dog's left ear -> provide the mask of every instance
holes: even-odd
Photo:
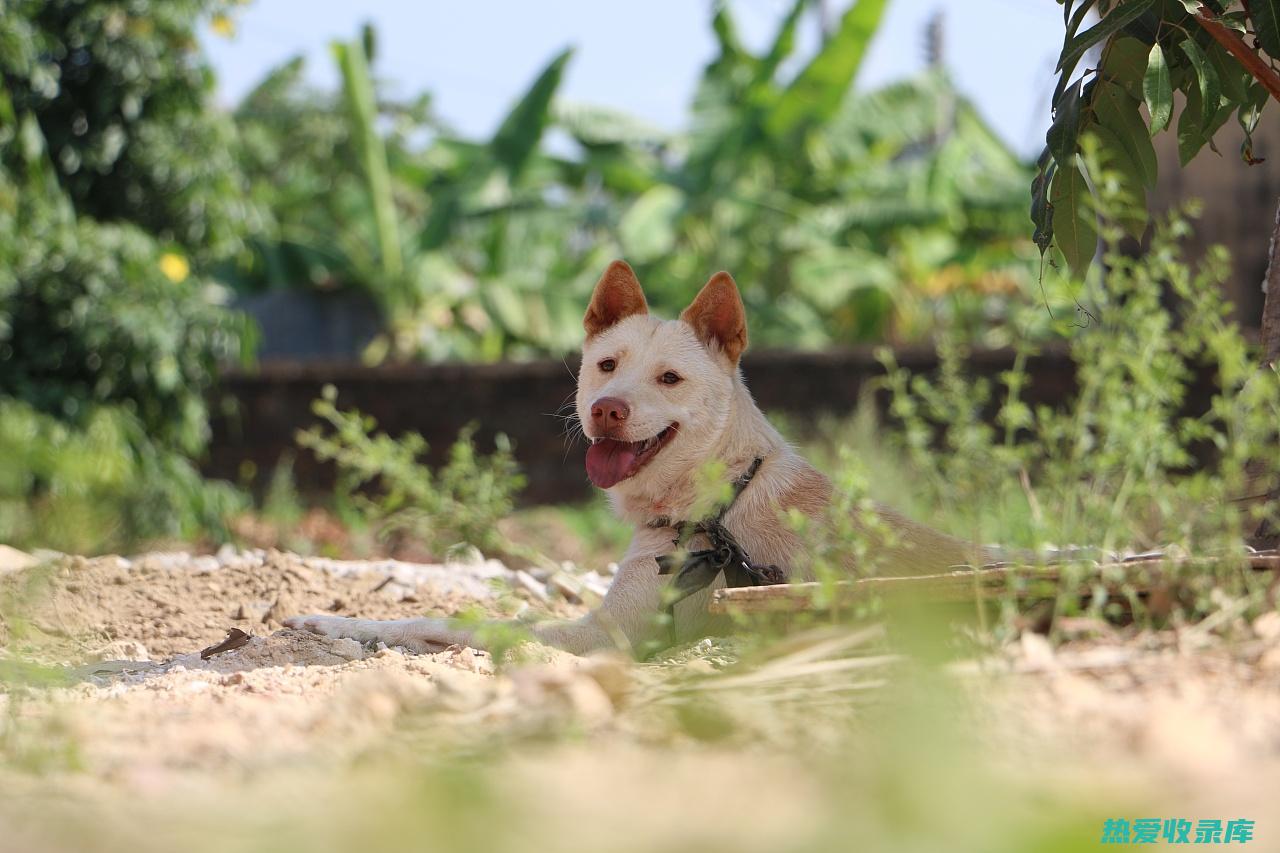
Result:
[[[681,320],[689,324],[703,343],[718,347],[735,365],[748,344],[745,311],[737,286],[729,273],[722,271],[714,274],[691,304],[681,313]]]

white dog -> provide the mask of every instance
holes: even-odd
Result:
[[[737,366],[748,341],[744,308],[734,281],[725,271],[715,274],[676,321],[651,316],[637,277],[625,262],[614,261],[599,280],[584,319],[586,337],[576,396],[577,414],[591,443],[585,464],[591,481],[607,491],[617,514],[634,525],[634,536],[601,608],[575,621],[525,625],[538,640],[577,653],[620,645],[640,648],[661,639],[667,630],[657,617],[663,612],[665,579],[658,559],[677,550],[704,554],[703,563],[677,573],[677,584],[686,593],[714,577],[721,586],[731,574],[740,582],[772,581],[804,572],[804,543],[784,517],[790,509],[822,522],[831,496],[831,483],[785,442],[754,403]],[[986,557],[984,550],[908,520],[882,506],[878,520],[891,535],[870,537],[882,547],[881,561],[896,573],[928,572]],[[476,643],[473,632],[436,618],[379,621],[323,615],[290,618],[285,624],[327,636],[425,649],[438,645]],[[699,476],[710,462],[719,462],[736,485],[737,496],[715,522],[694,530]],[[683,640],[704,636],[709,624],[705,614],[706,589],[691,594],[675,608],[674,636]]]

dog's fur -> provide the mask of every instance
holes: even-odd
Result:
[[[777,565],[792,576],[804,573],[803,542],[783,516],[795,509],[821,524],[833,490],[828,480],[787,444],[755,405],[742,379],[737,362],[747,344],[746,318],[737,287],[727,272],[716,273],[678,320],[660,320],[650,314],[640,285],[628,264],[615,260],[599,280],[584,319],[586,337],[576,399],[577,412],[588,439],[648,440],[674,424],[674,433],[638,471],[607,489],[615,511],[636,528],[616,577],[600,608],[577,621],[540,623],[528,627],[540,641],[577,653],[621,645],[639,648],[661,638],[656,617],[661,608],[663,583],[655,558],[673,550],[673,530],[648,526],[656,518],[688,520],[698,497],[698,475],[710,461],[722,463],[729,479],[741,475],[758,456],[765,461],[723,522],[756,563]],[[898,574],[936,571],[983,556],[981,550],[880,507],[878,520],[892,533],[878,538],[881,562]],[[318,615],[292,618],[286,624],[324,635],[424,649],[445,644],[476,644],[476,636],[441,619],[378,621]],[[676,635],[681,638],[703,637],[711,626],[705,615],[708,591],[690,597],[676,608]],[[603,425],[592,417],[592,405],[603,398],[624,401],[630,412],[621,422]]]

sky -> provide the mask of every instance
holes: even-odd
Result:
[[[327,48],[332,39],[353,39],[364,21],[373,22],[379,35],[374,73],[396,96],[431,91],[438,115],[468,136],[488,137],[515,99],[554,55],[568,45],[577,48],[559,90],[562,100],[620,108],[667,130],[681,130],[700,71],[718,51],[709,25],[711,0],[650,0],[641,4],[592,0],[475,0],[447,3],[436,0],[257,0],[236,12],[232,38],[206,30],[201,39],[218,76],[220,102],[232,106],[272,68],[299,53],[307,56],[308,80],[321,87],[336,88],[337,74]],[[918,72],[924,64],[924,28],[933,13],[943,14],[946,62],[961,91],[969,96],[998,133],[1019,153],[1030,158],[1043,146],[1055,60],[1061,46],[1063,27],[1060,6],[1051,0],[892,0],[855,85],[864,91]],[[766,46],[791,0],[729,0],[744,41],[753,49]],[[797,53],[807,55],[817,45],[816,21],[810,16],[802,31]],[[847,0],[827,0],[833,19],[848,5]]]

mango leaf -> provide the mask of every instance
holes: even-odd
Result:
[[[1207,56],[1220,81],[1223,100],[1237,104],[1245,99],[1248,85],[1253,82],[1252,75],[1228,52],[1219,44],[1214,42],[1209,45]]]
[[[1178,120],[1177,133],[1180,165],[1185,166],[1195,157],[1206,141],[1202,117],[1202,106],[1200,89],[1193,87],[1187,91],[1187,95]]]
[[[1097,248],[1097,225],[1085,177],[1077,164],[1072,162],[1062,165],[1054,177],[1050,194],[1054,223],[1054,241],[1063,255],[1071,271],[1077,275],[1083,276],[1093,259]]]
[[[1221,85],[1216,71],[1198,44],[1191,38],[1182,41],[1180,46],[1194,68],[1197,76],[1201,98],[1201,123],[1206,126],[1211,122],[1219,107],[1221,96]]]
[[[1266,159],[1254,157],[1252,134],[1258,125],[1263,107],[1269,98],[1269,94],[1264,86],[1256,84],[1252,87],[1247,89],[1238,109],[1237,118],[1243,133],[1240,152],[1242,160],[1249,165],[1255,165]]]
[[[1154,4],[1154,0],[1133,0],[1133,2],[1120,4],[1105,14],[1100,22],[1086,31],[1068,39],[1061,54],[1055,71],[1064,71],[1069,74],[1070,70],[1089,48],[1115,33],[1143,13]]]
[[[1188,93],[1178,124],[1178,143],[1180,163],[1184,166],[1191,161],[1206,143],[1212,144],[1213,137],[1235,109],[1235,105],[1229,104],[1223,106],[1205,123],[1203,116],[1200,90],[1193,86]]]
[[[872,38],[878,29],[888,0],[855,0],[843,16],[837,29],[824,44],[818,53],[787,87],[765,119],[766,130],[774,139],[786,140],[807,125],[822,123],[835,114],[849,90]]]
[[[1151,48],[1143,81],[1143,92],[1150,118],[1150,136],[1167,127],[1172,115],[1172,89],[1169,69],[1162,49],[1157,42]]]
[[[1121,141],[1109,128],[1094,124],[1089,131],[1097,142],[1098,165],[1101,169],[1093,175],[1095,187],[1105,181],[1110,183],[1111,191],[1107,215],[1122,227],[1127,234],[1136,240],[1140,240],[1146,228],[1148,217],[1145,192],[1140,168],[1133,162]]]
[[[680,191],[668,185],[657,185],[640,195],[621,218],[618,229],[620,241],[625,254],[631,260],[641,263],[656,259],[672,250],[676,239],[676,221],[685,200]]]
[[[1046,135],[1048,148],[1055,161],[1062,163],[1070,162],[1076,153],[1082,100],[1082,84],[1078,82],[1068,87],[1054,107],[1054,120]]]
[[[1149,55],[1147,45],[1133,37],[1121,36],[1114,39],[1106,46],[1101,70],[1104,78],[1121,86],[1132,97],[1139,100],[1143,99],[1143,89],[1144,75],[1149,63]]]
[[[1038,162],[1038,171],[1031,185],[1032,197],[1030,217],[1034,225],[1033,241],[1038,247],[1042,256],[1051,243],[1053,235],[1053,227],[1052,223],[1053,209],[1048,202],[1048,194],[1052,179],[1058,165],[1046,148]]]
[[[538,145],[545,129],[552,119],[551,103],[562,78],[564,70],[573,52],[571,48],[563,51],[544,69],[502,122],[490,144],[494,158],[505,167],[513,184],[518,179]]]
[[[1250,0],[1247,6],[1256,36],[1264,51],[1273,59],[1280,59],[1280,0]]]
[[[1098,123],[1110,129],[1117,137],[1140,172],[1144,186],[1148,188],[1154,187],[1157,176],[1156,156],[1150,140],[1148,130],[1138,111],[1139,102],[1118,85],[1105,81],[1100,81],[1095,89],[1092,101],[1093,111]]]
[[[1076,35],[1085,17],[1092,8],[1096,0],[1084,0],[1075,11],[1071,13],[1071,2],[1064,3],[1064,18],[1065,22],[1064,51]],[[1051,99],[1051,103],[1057,102],[1069,80],[1079,57],[1075,57],[1068,65],[1063,65],[1060,59],[1061,73]]]

